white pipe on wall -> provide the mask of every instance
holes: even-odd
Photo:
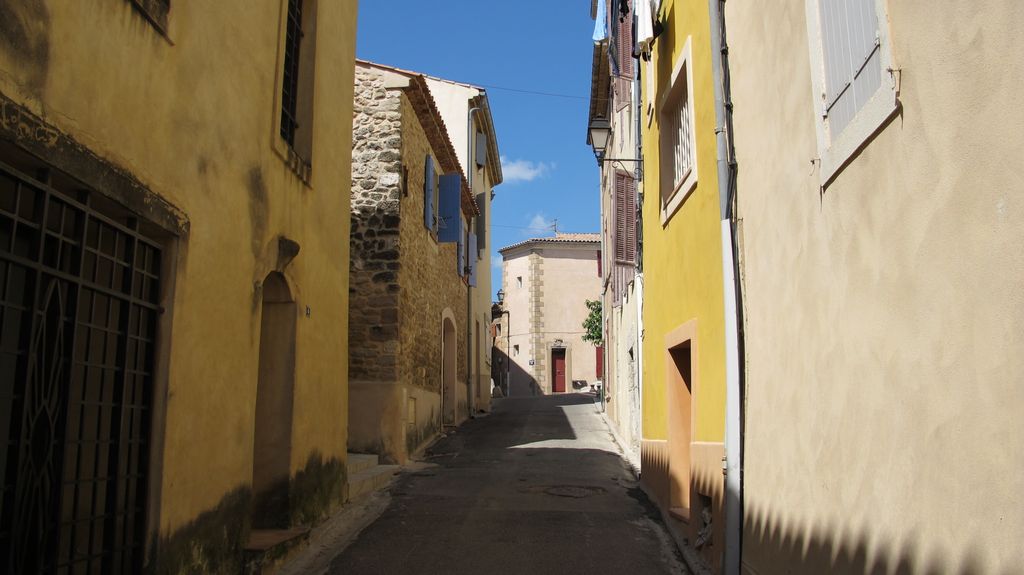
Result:
[[[737,298],[738,286],[736,282],[731,204],[732,160],[729,140],[731,124],[727,116],[725,78],[726,70],[724,38],[724,13],[723,0],[709,0],[713,77],[715,105],[717,157],[717,168],[720,202],[726,365],[725,490],[725,544],[723,570],[724,575],[739,575],[742,551],[742,414],[741,365],[740,367]]]

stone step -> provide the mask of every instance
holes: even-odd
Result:
[[[286,529],[252,529],[244,548],[244,575],[264,575],[272,572],[290,556],[299,550],[308,538],[310,533],[310,528],[303,526]]]
[[[364,470],[349,475],[349,501],[353,500],[386,486],[393,476],[400,471],[400,466],[396,465],[377,465],[377,466]]]
[[[366,454],[348,453],[346,468],[349,476],[374,467],[379,464],[379,456],[375,454]]]

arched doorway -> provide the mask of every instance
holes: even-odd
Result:
[[[454,425],[456,421],[457,391],[456,385],[457,377],[457,337],[455,325],[452,319],[443,317],[442,342],[442,376],[441,380],[442,388],[441,392],[442,398],[442,423],[448,425]]]
[[[259,371],[256,401],[252,483],[254,499],[252,523],[254,528],[281,528],[289,526],[289,497],[288,488],[290,475],[295,356],[296,306],[285,278],[279,272],[271,272],[264,281],[259,356]]]

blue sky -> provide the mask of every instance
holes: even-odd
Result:
[[[585,142],[591,65],[593,21],[589,17],[590,2],[582,0],[522,0],[514,2],[493,0],[430,2],[419,0],[365,0],[360,2],[357,44],[358,58],[486,87],[498,136],[505,182],[497,187],[492,209],[492,285],[495,292],[501,285],[498,248],[532,237],[551,235],[549,225],[556,220],[559,232],[597,232],[599,227],[598,172],[592,152]],[[578,96],[574,98],[531,95],[499,88]]]

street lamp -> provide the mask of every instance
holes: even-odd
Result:
[[[511,331],[511,326],[510,311],[503,309],[500,315],[508,315],[508,323],[506,326],[506,336],[507,340],[506,351],[506,366],[505,397],[509,397],[510,389],[510,369],[512,361],[511,358],[511,345],[510,341]],[[505,296],[505,292],[500,288],[497,293],[498,303],[502,308],[504,308],[503,304]]]
[[[643,164],[643,159],[604,158],[604,157],[611,134],[611,127],[608,119],[601,117],[595,117],[591,119],[588,129],[588,142],[592,147],[595,156],[599,164],[619,162],[630,162],[638,164],[638,172],[642,174]]]
[[[596,156],[600,160],[606,150],[611,131],[609,120],[601,117],[595,117],[590,122],[588,134],[588,142],[592,147]]]

